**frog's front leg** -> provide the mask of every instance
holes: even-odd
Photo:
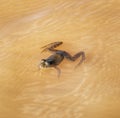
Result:
[[[60,77],[61,71],[57,66],[53,67],[57,70],[58,78]]]
[[[71,56],[68,52],[64,51],[63,53],[64,57],[71,61],[74,61],[81,56],[82,58],[79,63],[78,63],[76,67],[80,65],[85,59],[85,53],[82,51],[79,52],[73,56]]]

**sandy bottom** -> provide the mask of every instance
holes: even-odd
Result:
[[[1,5],[1,9],[7,7],[9,11],[1,11],[2,18],[0,21],[0,70],[0,118],[120,118],[120,47],[120,11],[118,2],[114,0],[110,0],[107,2],[104,0],[97,1],[83,0],[72,0],[68,1],[64,0],[60,1],[51,0],[51,2],[43,0],[36,0],[29,3],[26,2],[13,0],[13,5],[12,1],[8,4],[4,2]],[[75,65],[79,62],[79,58],[76,62],[71,62],[65,59],[59,66],[62,72],[60,77],[58,80],[56,70],[52,69],[44,69],[41,74],[38,69],[38,65],[41,59],[49,56],[50,52],[42,53],[41,55],[41,47],[56,41],[64,41],[63,45],[59,46],[58,49],[67,51],[72,55],[80,51],[84,51],[86,55],[86,60],[78,68],[74,70]]]

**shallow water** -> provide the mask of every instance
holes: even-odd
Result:
[[[0,21],[0,66],[1,64],[0,73],[0,117],[3,118],[52,118],[92,118],[94,115],[94,118],[119,118],[120,100],[120,63],[119,64],[120,56],[120,50],[119,17],[119,2],[112,0],[108,2],[104,1],[97,1],[81,0],[59,1],[52,0],[51,2],[42,0],[43,1],[19,2],[15,0],[7,4],[5,2],[1,2],[1,9],[9,8],[8,12],[5,11],[0,13],[2,17]],[[47,52],[41,54],[41,47],[54,41],[64,41],[63,45],[59,46],[58,49],[66,50],[73,55],[81,50],[85,52],[86,56],[86,61],[80,65],[77,69],[74,70],[75,65],[80,61],[72,62],[65,60],[59,66],[62,72],[60,77],[58,80],[56,70],[50,69],[43,70],[41,74],[38,68],[38,66],[40,59],[45,58],[51,54]]]

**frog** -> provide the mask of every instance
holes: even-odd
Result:
[[[68,60],[72,61],[76,61],[80,56],[81,58],[81,59],[77,65],[74,67],[78,67],[85,59],[85,53],[84,51],[80,51],[74,55],[72,56],[71,54],[64,50],[58,50],[55,48],[63,44],[63,42],[61,41],[56,41],[58,42],[54,42],[46,45],[41,48],[44,49],[40,52],[42,53],[46,51],[48,51],[52,53],[53,54],[48,57],[44,59],[41,59],[39,66],[39,69],[48,68],[52,68],[56,69],[58,74],[58,78],[59,78],[61,74],[61,69],[57,66],[66,58]]]

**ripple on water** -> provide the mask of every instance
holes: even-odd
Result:
[[[109,98],[113,95],[117,96],[120,92],[119,85],[119,70],[119,57],[117,56],[119,51],[119,45],[120,41],[113,39],[106,40],[101,38],[98,34],[94,34],[95,30],[92,30],[91,24],[86,24],[81,21],[87,17],[101,11],[101,7],[95,11],[92,7],[86,7],[87,12],[91,8],[90,14],[80,15],[83,13],[81,12],[74,16],[68,8],[72,9],[82,4],[81,2],[76,5],[76,2],[69,4],[66,2],[63,4],[57,4],[58,10],[58,14],[54,14],[54,9],[52,10],[53,7],[49,8],[45,11],[36,13],[14,22],[8,25],[1,30],[2,34],[3,42],[5,47],[3,48],[2,53],[8,48],[11,49],[5,53],[1,54],[2,60],[6,60],[4,64],[8,69],[13,70],[12,73],[13,74],[12,79],[9,76],[9,82],[14,80],[15,84],[13,86],[19,94],[17,97],[11,96],[12,100],[18,103],[22,103],[19,108],[22,113],[29,114],[38,117],[41,115],[44,117],[50,116],[51,117],[83,117],[84,115],[83,111],[85,106],[89,105],[91,103],[100,103],[104,97],[109,97]],[[85,50],[86,54],[86,62],[80,66],[77,70],[73,71],[72,69],[75,63],[67,64],[70,62],[62,62],[65,64],[61,65],[62,73],[60,80],[56,79],[56,72],[53,70],[46,70],[41,78],[38,71],[38,73],[32,71],[37,69],[36,66],[39,58],[40,46],[49,41],[50,42],[58,39],[52,40],[50,39],[55,38],[59,36],[68,43],[74,45],[76,49],[72,48],[68,46],[69,51],[73,50],[73,52],[80,48]],[[83,30],[78,28],[80,20],[80,25],[84,24]],[[78,7],[74,12],[80,11]],[[11,68],[6,65],[11,63]],[[50,35],[46,35],[49,31]],[[73,41],[70,39],[76,39]],[[11,59],[7,61],[10,57]],[[82,18],[78,17],[82,16]],[[77,26],[73,26],[75,24]],[[74,27],[70,27],[71,25]],[[85,29],[89,27],[89,29]]]

